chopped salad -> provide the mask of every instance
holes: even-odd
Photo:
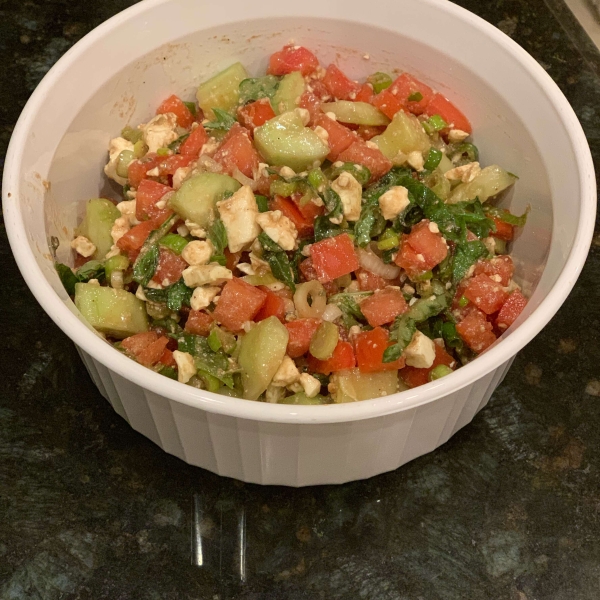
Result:
[[[361,83],[348,78],[334,63],[323,69],[314,53],[301,46],[287,46],[270,57],[267,75],[252,78],[238,62],[200,85],[194,103],[173,95],[165,100],[149,122],[126,128],[110,142],[105,174],[123,189],[120,199],[91,198],[73,242],[75,268],[57,263],[58,274],[82,315],[114,347],[146,367],[185,384],[230,396],[283,404],[321,404],[355,401],[387,395],[444,377],[485,350],[517,319],[527,301],[513,278],[514,265],[507,250],[516,230],[527,220],[493,204],[495,199],[518,178],[497,165],[481,166],[469,119],[448,99],[406,72],[394,78],[378,71]]]

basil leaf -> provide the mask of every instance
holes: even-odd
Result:
[[[190,301],[194,290],[185,285],[183,278],[182,278],[167,288],[167,306],[171,311],[178,312],[183,305],[190,306]]]
[[[228,244],[227,232],[223,222],[219,217],[212,224],[209,228],[207,233],[209,238],[215,249],[215,254],[223,254],[224,251]]]
[[[363,186],[367,184],[371,177],[371,171],[365,166],[351,162],[344,162],[341,166],[337,166],[332,165],[323,172],[329,180],[334,181],[343,172],[348,172]]]
[[[241,104],[244,104],[264,98],[273,98],[279,86],[280,78],[273,75],[265,75],[267,76],[256,78],[248,78],[241,81],[239,85],[239,99]]]
[[[221,130],[228,131],[236,122],[235,118],[227,112],[221,109],[217,108],[213,108],[213,112],[215,115],[215,120],[204,124],[204,128],[210,130]]]
[[[266,212],[269,210],[268,203],[268,198],[262,195],[261,195],[256,194],[255,197],[259,212]]]
[[[315,242],[317,242],[327,238],[337,236],[345,231],[339,225],[331,222],[328,216],[320,215],[314,220],[314,236]]]
[[[239,371],[236,364],[222,352],[215,352],[210,348],[207,338],[196,335],[184,333],[177,338],[179,351],[190,353],[194,358],[196,368],[218,379],[230,388],[234,388],[234,383],[233,374]]]
[[[363,322],[366,320],[360,308],[359,301],[371,295],[371,292],[348,292],[336,294],[329,299],[329,302],[335,304],[342,312],[342,324],[348,329],[355,325],[360,325],[359,321]]]
[[[140,254],[136,260],[133,267],[133,279],[141,285],[146,286],[155,274],[159,261],[159,249],[158,244],[152,244],[145,252]]]
[[[284,283],[295,293],[294,273],[288,257],[285,252],[266,252],[263,258],[267,261],[275,278]]]
[[[178,138],[173,142],[168,145],[167,147],[175,153],[179,152],[179,150],[183,142],[189,137],[190,133],[185,133]]]
[[[101,282],[105,279],[105,268],[103,262],[96,260],[90,260],[76,270],[75,274],[80,282],[86,282],[92,279],[97,279]]]
[[[530,208],[527,209],[523,215],[519,216],[512,214],[508,210],[492,206],[486,206],[484,210],[485,214],[490,217],[495,217],[504,222],[517,227],[522,227],[526,224],[527,218]]]
[[[79,281],[78,277],[74,274],[70,267],[64,264],[56,262],[55,265],[56,270],[63,285],[68,294],[72,297],[75,293],[75,286]]]
[[[487,255],[488,251],[485,245],[478,239],[473,241],[465,242],[457,245],[454,255],[452,271],[452,280],[454,285],[457,285],[463,278],[471,266],[480,258]]]
[[[166,304],[168,297],[168,288],[160,289],[151,288],[143,287],[144,294],[148,300],[152,302]]]

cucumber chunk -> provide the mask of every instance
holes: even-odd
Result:
[[[242,64],[237,62],[201,84],[197,91],[197,99],[200,107],[203,111],[206,118],[213,120],[214,118],[213,108],[218,108],[228,112],[232,112],[237,108],[239,97],[239,85],[241,81],[248,78],[248,74]]]
[[[206,228],[211,224],[215,217],[215,205],[223,196],[227,192],[235,193],[242,185],[234,179],[226,175],[206,172],[198,174],[184,182],[178,191],[169,198],[169,206],[177,213],[185,219],[189,219],[201,227]]]
[[[111,201],[101,198],[89,200],[86,206],[86,213],[83,221],[78,229],[78,234],[87,237],[96,247],[96,251],[92,258],[102,260],[109,251],[113,244],[111,230],[115,220],[121,216],[120,212]]]
[[[452,192],[446,203],[455,203],[463,201],[478,199],[483,202],[503,191],[515,183],[518,178],[497,165],[490,165],[482,170],[471,182],[459,184]]]
[[[297,107],[297,99],[304,93],[305,87],[305,82],[301,72],[295,71],[284,76],[281,81],[275,94],[272,99],[272,105],[276,114],[281,114],[292,110]]]
[[[244,336],[241,342],[238,360],[241,370],[241,376],[245,399],[256,400],[267,388],[285,356],[289,335],[287,330],[276,317],[272,316],[260,322]]]
[[[399,390],[399,383],[397,371],[386,371],[370,373],[363,373],[357,368],[335,372],[331,379],[335,386],[335,391],[332,395],[335,403],[340,403],[351,402],[370,399],[395,393]]]
[[[147,331],[148,327],[147,316],[144,302],[140,300],[132,293],[122,290],[85,283],[76,283],[75,288],[75,304],[84,318],[97,330],[116,338],[122,339],[135,334]]]
[[[431,144],[429,139],[422,126],[416,117],[403,111],[398,111],[394,116],[392,121],[381,135],[373,137],[372,141],[377,144],[384,155],[390,159],[394,159],[400,152],[407,154],[414,151],[418,151],[424,154],[429,150]]]
[[[331,112],[335,114],[338,121],[345,123],[368,126],[380,126],[390,124],[390,119],[378,109],[369,103],[363,102],[341,101],[335,101],[337,102],[325,103],[321,105],[323,112]]]
[[[269,121],[254,131],[255,144],[259,152],[270,165],[288,166],[298,172],[312,167],[315,161],[321,163],[329,153],[329,147],[310,129],[304,126],[301,117],[293,111],[289,111]]]

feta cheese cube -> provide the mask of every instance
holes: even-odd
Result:
[[[148,147],[150,152],[155,152],[160,148],[166,147],[173,142],[179,137],[177,131],[177,116],[173,113],[157,114],[153,119],[146,124],[138,126],[142,131],[144,142]]]
[[[181,253],[181,257],[191,266],[208,264],[215,248],[210,241],[193,240],[186,245]]]
[[[320,391],[321,385],[318,379],[307,373],[302,373],[299,377],[299,382],[302,386],[306,395],[310,398],[314,398]]]
[[[195,288],[190,301],[190,305],[193,310],[201,310],[209,306],[209,305],[219,293],[221,291],[219,287],[206,286]]]
[[[331,183],[331,187],[340,197],[343,207],[343,213],[347,221],[356,221],[360,218],[362,202],[362,186],[351,173],[346,172],[342,172],[337,179]]]
[[[468,133],[462,130],[458,129],[451,129],[448,133],[448,139],[450,143],[460,142],[464,141],[469,135]]]
[[[128,219],[130,226],[136,225],[140,223],[136,217],[136,200],[123,201],[117,204],[117,208],[120,212],[122,217],[124,217]]]
[[[178,381],[182,383],[186,383],[196,374],[197,370],[195,365],[193,356],[187,352],[173,351],[173,356],[178,368]]]
[[[182,274],[185,284],[191,288],[212,284],[218,285],[225,282],[233,277],[232,272],[228,269],[216,263],[212,263],[207,265],[197,265],[191,266],[185,269]]]
[[[286,355],[281,363],[272,380],[270,385],[277,387],[285,387],[299,381],[300,377],[299,371],[294,362],[290,357]]]
[[[254,194],[249,186],[245,185],[238,190],[228,199],[218,202],[217,205],[221,219],[227,232],[228,244],[229,250],[233,253],[238,252],[244,249],[252,243],[260,233],[260,229],[257,223],[257,218],[259,214],[258,208]]]
[[[388,220],[393,220],[399,214],[406,209],[410,203],[408,196],[408,189],[402,186],[394,186],[379,197],[379,204],[383,217]]]
[[[132,143],[121,137],[117,137],[110,141],[108,152],[109,152],[109,161],[104,168],[104,173],[111,179],[123,186],[127,183],[127,178],[120,177],[117,173],[118,160],[120,153],[124,150],[128,150],[133,151],[134,147]]]
[[[282,166],[279,172],[280,176],[287,180],[291,179],[291,178],[295,177],[296,174],[294,170],[287,166]]]
[[[265,233],[284,250],[289,251],[295,248],[298,233],[296,228],[292,221],[288,218],[280,211],[276,210],[257,214],[256,221]]]
[[[422,171],[424,168],[424,163],[423,154],[419,151],[413,151],[408,154],[407,159],[408,164],[413,168],[418,171]]]
[[[481,171],[479,162],[476,161],[451,169],[445,173],[445,177],[449,180],[459,180],[465,183],[473,181]]]
[[[411,341],[404,351],[404,355],[406,360],[406,365],[418,368],[429,368],[432,366],[435,359],[435,345],[432,340],[419,331],[416,331]]]
[[[96,251],[96,247],[89,239],[84,236],[78,236],[71,242],[71,246],[77,253],[86,258],[92,256]]]
[[[126,233],[128,232],[131,227],[129,221],[128,217],[120,217],[115,220],[111,229],[111,236],[113,240],[114,244]]]

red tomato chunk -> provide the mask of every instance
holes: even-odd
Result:
[[[180,145],[180,154],[184,156],[190,156],[194,158],[198,157],[203,146],[208,141],[208,136],[203,126],[199,125],[194,129],[193,129],[187,139]]]
[[[504,330],[511,326],[518,317],[525,307],[527,303],[527,299],[522,294],[519,290],[514,290],[510,295],[500,310],[496,321],[496,325],[500,330]]]
[[[360,140],[355,142],[339,154],[338,160],[345,162],[352,162],[364,165],[371,171],[371,182],[377,180],[392,168],[392,162],[377,148],[369,148],[364,141]]]
[[[189,129],[194,121],[194,117],[190,110],[180,98],[175,95],[172,95],[161,104],[157,110],[157,114],[174,113],[177,118],[177,123],[181,128]]]
[[[255,128],[261,126],[267,121],[275,117],[275,114],[268,98],[263,98],[239,108],[238,109],[238,118],[244,127],[253,132]]]
[[[236,167],[242,173],[251,179],[258,168],[259,160],[259,156],[249,136],[249,132],[236,122],[224,138],[223,142],[213,157],[214,160],[222,165],[227,174],[232,175]]]
[[[435,349],[436,355],[432,366],[428,368],[404,367],[399,373],[402,380],[411,388],[423,385],[429,382],[429,376],[431,372],[436,366],[445,365],[453,369],[456,367],[457,363],[455,359],[443,348],[439,345],[435,343]]]
[[[360,305],[361,310],[371,326],[375,327],[392,322],[397,315],[401,315],[408,310],[408,306],[401,291],[396,289],[389,288],[375,293],[371,296],[365,299]]]
[[[244,322],[248,321],[252,321],[261,308],[267,297],[267,293],[253,286],[238,278],[233,278],[226,283],[222,291],[216,308],[213,314],[215,319],[222,324],[228,329],[234,332],[240,331]]]
[[[497,282],[504,286],[508,285],[514,273],[514,265],[512,259],[508,256],[497,256],[488,260],[479,261],[475,266],[474,275],[484,274],[495,280],[499,278]]]
[[[327,69],[322,81],[329,92],[334,98],[341,100],[355,100],[357,94],[361,88],[359,84],[349,79],[338,67],[331,63]]]
[[[339,340],[331,358],[322,361],[317,359],[311,355],[308,356],[308,364],[311,371],[327,375],[339,371],[352,368],[356,365],[356,361],[353,348],[351,343]]]
[[[341,153],[351,146],[357,139],[356,134],[343,125],[321,113],[316,115],[314,119],[314,125],[322,127],[327,131],[329,136],[327,140],[330,150],[328,157],[330,161],[335,162]]]
[[[388,332],[380,327],[377,327],[370,331],[361,332],[356,338],[356,357],[359,369],[363,372],[374,372],[392,370],[396,370],[404,367],[405,362],[402,357],[393,362],[387,363],[383,363],[383,353],[390,344]]]
[[[457,332],[469,347],[477,353],[481,352],[490,346],[497,339],[492,330],[492,324],[488,322],[485,316],[481,311],[475,310],[471,310],[469,314],[461,321],[456,326]]]
[[[166,248],[161,247],[159,250],[159,263],[156,271],[152,279],[156,282],[164,286],[168,286],[178,281],[181,277],[183,272],[188,266],[187,262],[183,258],[172,251]]]
[[[284,299],[264,286],[260,286],[260,289],[265,292],[266,298],[262,306],[256,315],[254,319],[257,322],[261,321],[271,316],[276,316],[283,324],[285,321],[285,303]]]
[[[411,233],[403,236],[401,248],[395,259],[396,264],[407,271],[408,275],[412,277],[429,270],[436,266],[446,258],[448,251],[447,245],[442,235],[437,230],[437,226],[425,219],[413,227]]]
[[[191,310],[188,316],[184,329],[186,332],[207,337],[210,332],[215,320],[212,314],[210,314],[204,311]]]
[[[322,283],[331,281],[337,278],[350,273],[358,269],[360,265],[355,251],[353,242],[348,234],[340,234],[340,235],[322,240],[316,243],[311,246],[311,257],[312,265],[316,271],[317,279]]]
[[[453,129],[458,129],[472,134],[472,128],[470,122],[462,112],[447,99],[443,95],[436,93],[427,106],[426,114],[431,115],[439,114],[445,122]]]
[[[314,54],[307,49],[301,46],[287,45],[282,50],[271,55],[267,73],[278,76],[288,74],[294,71],[300,71],[303,76],[309,75],[315,71],[319,65],[318,60]]]
[[[289,335],[287,350],[287,354],[292,358],[297,358],[307,353],[309,349],[311,339],[321,322],[321,319],[305,318],[285,323],[285,327],[287,328]]]
[[[145,178],[139,185],[136,197],[136,218],[140,221],[151,219],[162,222],[174,212],[167,207],[159,208],[156,205],[166,194],[173,191],[171,187],[162,184]]]
[[[493,280],[488,276],[484,274],[480,274],[470,279],[463,295],[474,304],[479,309],[488,315],[497,312],[501,308],[508,296],[507,292],[503,288],[501,284]]]
[[[495,237],[507,241],[513,240],[514,231],[514,227],[508,223],[505,222],[496,217],[492,217],[493,220],[496,227],[496,231],[491,234]]]

